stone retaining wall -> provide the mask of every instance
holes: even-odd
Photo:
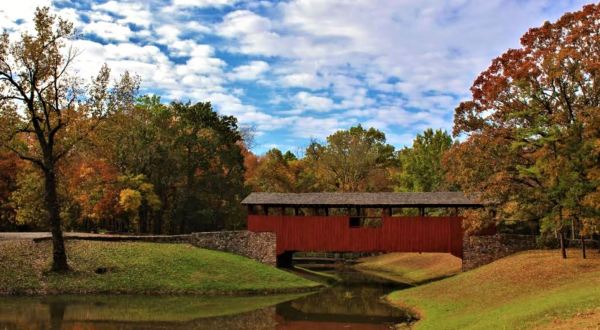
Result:
[[[519,235],[496,234],[488,236],[466,236],[463,241],[463,271],[467,271],[492,262],[496,260],[517,252],[536,248],[535,236]]]
[[[219,232],[204,232],[191,234],[190,243],[195,246],[203,248],[228,252],[240,255],[271,265],[276,265],[276,236],[274,233],[262,232],[257,233],[248,231],[221,231]]]

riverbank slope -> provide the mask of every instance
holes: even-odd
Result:
[[[596,251],[588,251],[588,259],[582,259],[579,251],[570,249],[568,259],[562,260],[558,251],[527,251],[510,256],[473,270],[442,280],[409,289],[394,292],[387,297],[388,301],[399,306],[410,307],[417,311],[421,319],[415,325],[416,329],[478,329],[507,328],[511,329],[528,328],[580,327],[590,326],[595,329],[600,323],[600,254]]]
[[[363,258],[359,259],[359,263],[353,267],[359,270],[368,273],[373,273],[379,276],[398,282],[415,285],[424,283],[454,275],[460,272],[462,264],[461,259],[446,253],[389,253],[381,255]]]
[[[24,240],[20,241],[0,241],[0,295],[28,294],[33,295],[56,294],[105,293],[136,294],[255,294],[297,292],[309,290],[319,286],[319,284],[289,273],[237,255],[197,248],[187,244],[173,244],[126,242],[109,242],[72,240],[66,242],[69,263],[73,271],[66,274],[48,273],[51,255],[51,247],[50,242],[35,243]]]

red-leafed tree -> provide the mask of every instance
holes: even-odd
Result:
[[[466,135],[466,140],[452,150],[447,159],[452,168],[449,172],[453,181],[466,191],[482,192],[482,198],[495,205],[494,209],[478,212],[478,222],[507,219],[522,220],[540,220],[543,230],[560,234],[561,242],[566,224],[572,221],[582,234],[589,234],[598,218],[600,206],[592,193],[598,189],[597,173],[600,160],[597,149],[600,133],[598,125],[600,118],[600,5],[587,5],[580,11],[566,14],[554,23],[547,22],[543,26],[529,30],[521,39],[522,48],[509,50],[493,61],[489,68],[480,74],[472,86],[472,99],[460,104],[455,112],[454,135]]]

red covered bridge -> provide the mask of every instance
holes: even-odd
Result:
[[[481,204],[469,198],[463,192],[389,193],[252,193],[241,202],[248,207],[248,230],[255,232],[272,232],[276,234],[278,265],[283,266],[291,262],[292,253],[304,251],[335,252],[445,252],[462,258],[462,242],[463,238],[462,219],[458,214],[458,208],[468,208],[481,207]]]

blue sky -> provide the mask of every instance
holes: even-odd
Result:
[[[107,63],[116,75],[126,70],[141,75],[143,92],[160,95],[165,102],[173,100],[211,101],[219,113],[237,116],[241,126],[252,127],[255,133],[253,152],[262,153],[273,147],[300,153],[311,139],[322,140],[331,133],[358,124],[384,130],[390,143],[398,147],[409,145],[416,134],[429,127],[451,130],[454,109],[460,101],[469,97],[469,87],[478,74],[488,66],[491,60],[509,48],[518,47],[520,37],[528,28],[559,18],[564,12],[578,10],[588,1],[524,0],[380,0],[301,0],[279,1],[205,0],[99,1],[83,0],[23,0],[0,2],[0,28],[16,33],[31,26],[32,13],[36,6],[49,5],[60,15],[74,22],[82,37],[73,44],[80,52],[75,68],[82,77],[92,77],[103,63]]]

